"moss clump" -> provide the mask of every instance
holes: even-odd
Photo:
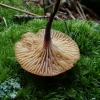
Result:
[[[77,43],[80,49],[81,57],[79,61],[75,64],[74,68],[58,76],[54,77],[42,77],[36,76],[27,72],[23,70],[16,60],[15,58],[14,51],[14,46],[17,41],[20,40],[22,34],[23,34],[29,31],[35,33],[40,29],[46,27],[47,20],[39,19],[35,19],[27,22],[27,23],[23,22],[19,24],[19,23],[20,22],[16,23],[12,20],[14,15],[16,14],[20,14],[19,12],[13,11],[13,10],[0,7],[0,14],[6,18],[8,26],[8,28],[4,28],[4,27],[3,20],[1,23],[3,26],[0,26],[0,84],[12,77],[12,78],[19,77],[20,81],[21,89],[17,91],[17,93],[16,100],[91,100],[94,98],[98,100],[100,99],[100,48],[100,25],[91,21],[75,20],[73,20],[67,21],[69,29],[70,29],[70,34],[69,34]],[[66,28],[63,21],[54,21],[52,27],[53,29],[58,30],[66,34],[67,34],[66,29]],[[3,2],[16,7],[18,5],[12,5],[14,4],[18,4],[21,2],[15,3],[18,1],[14,0],[0,0]],[[34,13],[39,14],[37,13],[42,14],[42,13],[41,9],[37,10],[34,10]],[[5,99],[5,98],[1,100],[12,100],[10,99]],[[25,9],[27,8],[23,7],[21,8]]]
[[[4,71],[0,70],[0,81],[2,82],[8,78],[9,77],[18,77],[20,78],[20,82],[22,89],[18,91],[17,95],[16,100],[20,100],[21,98],[25,100],[32,100],[30,99],[39,100],[39,99],[46,100],[59,100],[63,98],[63,100],[67,99],[74,100],[82,100],[87,99],[91,100],[93,98],[99,99],[100,95],[100,76],[100,72],[99,68],[100,56],[99,57],[100,49],[100,25],[91,21],[73,20],[67,21],[70,31],[71,31],[69,35],[76,41],[80,49],[81,57],[80,59],[71,70],[58,76],[54,77],[48,77],[50,78],[45,77],[41,77],[33,75],[23,70],[18,63],[15,58],[14,51],[14,46],[16,42],[20,39],[22,34],[29,31],[36,33],[39,29],[47,27],[46,26],[47,21],[45,20],[40,19],[35,19],[30,21],[26,24],[18,25],[20,24],[14,24],[4,31],[0,32],[0,68],[4,67],[10,73],[4,75],[2,74],[3,72]],[[58,30],[66,34],[67,34],[65,26],[63,21],[54,21],[52,27],[53,29]],[[3,78],[2,80],[1,78],[2,76]]]

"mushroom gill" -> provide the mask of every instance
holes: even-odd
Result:
[[[51,30],[51,41],[52,39],[50,46],[46,47],[44,45],[44,41],[45,29],[41,29],[35,34],[31,33],[27,33],[22,35],[21,41],[17,42],[15,46],[15,55],[17,60],[24,69],[31,73],[43,76],[52,76],[57,75],[63,72],[72,68],[74,64],[78,60],[80,56],[78,47],[76,43],[67,35],[65,35],[65,34],[55,30]]]

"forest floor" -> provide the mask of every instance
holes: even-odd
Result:
[[[46,7],[42,8],[38,4],[34,3],[27,2],[28,6],[20,0],[21,1],[13,0],[1,0],[0,3],[4,4],[9,5],[14,8],[23,9],[24,11],[18,11],[7,8],[9,7],[4,7],[0,6],[0,100],[54,100],[99,100],[100,98],[100,44],[100,30],[99,19],[97,15],[93,14],[93,12],[86,13],[87,11],[83,13],[82,10],[79,10],[79,5],[81,4],[77,4],[75,12],[73,8],[67,9],[63,6],[58,12],[52,25],[52,29],[58,30],[68,35],[78,44],[80,51],[80,58],[78,62],[76,63],[72,69],[68,71],[57,76],[51,77],[43,77],[32,74],[28,72],[21,68],[20,64],[17,61],[15,57],[14,48],[16,42],[19,41],[23,33],[30,32],[36,33],[40,29],[44,29],[45,27],[51,12],[53,7],[51,4],[50,9],[45,9],[50,5],[46,5]],[[29,15],[26,16],[25,13],[26,10],[33,13]],[[36,14],[33,18],[33,16],[31,15]],[[67,23],[67,28],[66,26]]]

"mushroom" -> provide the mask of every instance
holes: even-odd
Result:
[[[22,35],[21,40],[15,44],[15,55],[17,60],[21,66],[22,68],[31,73],[34,74],[42,76],[54,76],[64,72],[72,68],[77,61],[80,57],[80,54],[78,46],[74,40],[72,40],[72,38],[59,31],[51,29],[52,22],[55,15],[59,6],[60,2],[60,0],[57,0],[54,11],[51,15],[47,24],[46,29],[41,29],[35,34],[34,34],[30,32],[27,33]]]

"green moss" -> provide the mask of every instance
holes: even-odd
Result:
[[[70,29],[70,37],[71,37],[75,40],[78,45],[80,49],[81,57],[80,59],[71,70],[54,77],[42,77],[31,74],[22,69],[20,65],[18,63],[15,58],[14,51],[14,46],[16,42],[20,40],[22,34],[23,34],[30,31],[34,33],[35,34],[39,29],[47,27],[46,26],[47,20],[39,19],[34,19],[26,23],[24,22],[20,24],[12,21],[13,17],[13,15],[17,13],[17,12],[7,9],[0,7],[1,15],[2,15],[7,18],[6,19],[8,24],[8,28],[0,27],[0,55],[0,83],[4,82],[6,80],[10,77],[18,77],[20,78],[20,82],[22,89],[18,91],[18,94],[16,100],[67,100],[90,100],[93,98],[99,99],[100,97],[100,69],[99,65],[100,61],[100,25],[91,21],[75,20],[69,20],[67,21],[69,29]],[[66,34],[67,34],[65,25],[63,21],[54,21],[52,27],[52,29],[58,30]],[[41,10],[40,13],[42,14]]]
[[[98,25],[97,29],[94,29],[95,23],[91,22],[93,21],[89,21],[75,20],[67,21],[70,31],[70,36],[76,41],[79,46],[81,54],[81,56],[80,60],[76,63],[74,68],[67,72],[55,77],[41,77],[33,75],[23,70],[18,63],[15,58],[14,51],[14,44],[19,40],[20,40],[22,34],[29,31],[36,33],[39,29],[44,28],[45,28],[47,20],[37,19],[35,19],[30,21],[26,24],[18,25],[20,24],[14,24],[12,25],[7,29],[3,32],[0,33],[0,44],[1,48],[0,50],[1,68],[6,65],[5,69],[8,70],[6,73],[10,72],[9,73],[9,77],[20,77],[21,81],[21,86],[24,88],[18,92],[18,100],[23,97],[23,99],[28,100],[32,99],[39,100],[39,99],[46,100],[61,100],[59,99],[66,100],[64,99],[79,100],[90,99],[94,97],[98,99],[100,95],[100,86],[99,88],[100,82],[100,73],[99,66],[100,58],[99,54],[100,50],[100,26]],[[53,29],[58,30],[66,34],[66,29],[63,21],[54,21],[52,27]],[[5,81],[8,76],[5,74],[0,76],[4,77]],[[1,75],[3,72],[4,71],[1,71]],[[10,70],[12,69],[11,73],[9,70]]]

